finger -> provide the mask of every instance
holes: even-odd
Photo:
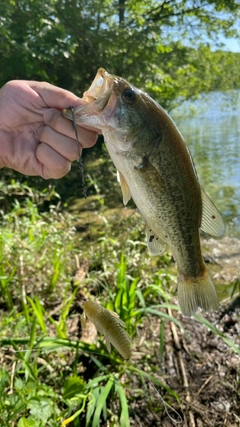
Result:
[[[71,92],[53,85],[46,82],[42,82],[26,81],[29,85],[35,92],[39,94],[42,99],[44,103],[50,107],[53,107],[61,109],[66,108],[70,106],[77,106],[81,104],[81,98],[78,97]]]
[[[68,160],[72,162],[78,158],[82,151],[81,146],[78,146],[76,139],[73,139],[55,131],[54,129],[49,126],[44,126],[39,136],[39,141],[46,144],[62,156]]]
[[[75,130],[71,121],[63,117],[60,111],[53,109],[47,109],[44,113],[43,119],[45,124],[50,126],[57,132],[76,140]],[[96,142],[97,138],[97,133],[95,129],[87,129],[84,127],[77,126],[78,132],[78,136],[79,142],[83,148],[89,148],[93,146]]]
[[[70,171],[71,167],[71,162],[66,158],[57,152],[51,147],[48,144],[42,143],[38,145],[36,152],[36,156],[39,161],[42,165],[42,172],[41,176],[45,179],[58,179],[64,176]]]

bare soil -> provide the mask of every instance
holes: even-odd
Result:
[[[172,323],[166,323],[165,330],[165,348],[163,360],[159,361],[159,323],[151,327],[152,338],[148,337],[154,344],[152,358],[156,357],[156,366],[159,366],[158,379],[163,378],[166,384],[177,393],[180,398],[179,405],[174,398],[169,401],[169,395],[166,401],[182,416],[182,424],[173,421],[179,421],[174,412],[168,409],[169,413],[160,411],[156,414],[156,401],[159,400],[158,407],[162,404],[156,393],[154,402],[149,407],[146,398],[134,406],[132,416],[132,426],[156,426],[169,427],[175,425],[186,427],[235,427],[240,426],[240,355],[231,350],[229,346],[220,338],[194,318],[186,318],[176,311],[173,316],[180,320],[185,330],[185,334]],[[200,313],[236,344],[240,350],[240,296],[236,293],[234,297],[228,298],[234,289],[239,292],[240,274],[240,243],[239,239],[226,237],[220,240],[208,239],[203,239],[204,256],[218,289],[219,293],[227,299],[221,304],[219,312],[210,314]],[[149,383],[149,395],[155,394]],[[163,398],[166,396],[164,390],[159,390]]]
[[[158,390],[166,400],[182,417],[182,423],[178,425],[185,427],[224,427],[235,427],[240,426],[240,356],[233,352],[225,342],[196,320],[182,317],[179,313],[175,315],[181,322],[185,330],[184,334],[173,324],[167,324],[165,332],[165,348],[163,361],[160,363],[158,354],[159,344],[155,338],[154,342],[155,352],[153,351],[152,358],[156,357],[156,364],[159,368],[158,376],[181,397],[178,404],[175,399],[167,398],[164,390]],[[156,414],[156,406],[163,406],[157,394],[149,383],[149,396],[155,394],[154,401],[150,405],[147,399],[142,399],[132,409],[132,426],[159,426],[168,427],[177,425],[168,415],[178,422],[179,420],[175,413],[168,409],[169,413],[160,411]],[[219,313],[206,316],[209,320],[234,341],[239,343],[240,331],[240,299],[238,297],[233,311],[229,310],[229,306],[222,306]],[[155,337],[159,336],[156,324]]]

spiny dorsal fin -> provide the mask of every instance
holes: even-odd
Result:
[[[123,175],[118,171],[117,172],[117,179],[120,184],[123,196],[123,204],[126,206],[128,202],[131,198],[131,194],[127,183]]]
[[[222,218],[221,215],[216,207],[212,201],[202,188],[201,187],[202,203],[202,214],[201,227],[200,225],[201,230],[210,235],[214,237],[221,237],[223,234],[225,230],[225,226]]]
[[[108,313],[112,315],[119,324],[121,327],[126,328],[127,328],[127,324],[126,326],[125,322],[122,321],[117,313],[111,310],[104,309],[108,311]]]
[[[166,246],[166,244],[158,238],[150,228],[146,225],[147,247],[148,246],[149,253],[154,256],[161,254],[165,250]]]

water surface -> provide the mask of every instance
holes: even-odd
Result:
[[[225,94],[219,93],[215,93],[205,96],[193,103],[187,103],[174,111],[171,115],[175,120],[187,143],[191,151],[197,171],[201,185],[213,200],[219,209],[228,225],[226,234],[240,237],[240,92],[235,90],[231,97],[227,98]],[[195,117],[191,116],[194,111]]]

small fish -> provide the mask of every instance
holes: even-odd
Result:
[[[178,296],[183,315],[190,316],[200,307],[207,311],[211,309],[217,310],[219,305],[215,288],[202,256],[200,242],[199,229],[215,237],[221,237],[225,228],[223,220],[215,205],[200,186],[192,158],[183,138],[173,121],[163,108],[148,95],[135,87],[122,78],[110,74],[101,67],[92,84],[83,97],[87,105],[74,108],[76,123],[92,126],[101,130],[109,154],[118,171],[118,178],[122,191],[124,205],[132,197],[146,223],[147,244],[150,254],[155,255],[161,254],[167,246],[172,250],[178,269]],[[72,119],[71,109],[63,110],[63,116]]]
[[[122,328],[126,328],[126,324],[121,320],[115,312],[108,310],[97,303],[92,301],[86,301],[83,307],[84,311],[81,320],[83,329],[85,325],[86,315],[95,326],[99,333],[103,334],[105,336],[107,348],[110,353],[111,351],[111,344],[114,346],[124,359],[131,359],[131,348],[132,342],[131,338],[127,332]]]

